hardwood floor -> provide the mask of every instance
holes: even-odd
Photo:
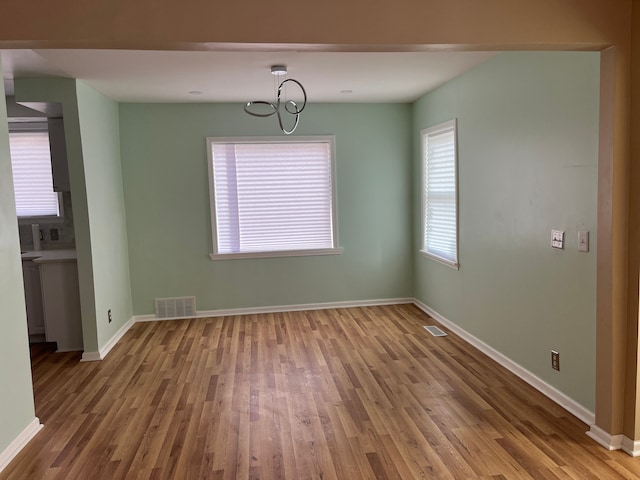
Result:
[[[640,462],[619,451],[608,452],[585,435],[586,425],[454,335],[433,338],[421,326],[436,323],[412,305],[403,305],[141,323],[135,324],[103,362],[79,363],[79,354],[39,354],[33,360],[36,412],[45,426],[1,475],[0,479],[340,479],[607,479],[640,478]]]

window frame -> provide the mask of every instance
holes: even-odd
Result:
[[[18,120],[9,118],[8,127],[9,137],[14,133],[24,133],[37,132],[49,134],[47,118],[29,117],[27,118]],[[65,219],[64,214],[63,192],[54,192],[57,197],[59,215],[20,216],[16,213],[19,225],[40,224],[54,224],[63,223]],[[49,157],[52,179],[53,181],[53,171],[51,165],[51,154]]]
[[[213,260],[285,257],[335,255],[343,253],[343,248],[339,247],[338,236],[336,169],[335,136],[331,135],[319,135],[315,136],[298,136],[285,138],[278,136],[234,137],[206,137],[210,203],[210,214],[213,252],[209,256]],[[327,143],[329,147],[331,175],[331,223],[333,248],[322,248],[252,252],[226,253],[219,253],[218,245],[217,226],[216,200],[213,155],[213,144],[287,144],[298,143]]]
[[[420,134],[421,174],[421,242],[420,251],[424,256],[456,270],[460,269],[459,248],[459,191],[458,168],[458,137],[457,118],[421,130]],[[429,136],[434,136],[449,129],[453,129],[453,134],[454,152],[453,159],[455,190],[454,196],[455,204],[455,262],[449,259],[428,250],[427,241],[427,226],[428,221],[427,214],[427,160],[426,141]]]

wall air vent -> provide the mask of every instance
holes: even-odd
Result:
[[[425,329],[434,336],[438,337],[447,336],[448,334],[436,326],[424,326]]]
[[[189,297],[159,298],[155,298],[155,310],[157,318],[171,318],[194,317],[196,314],[196,296],[191,296]]]

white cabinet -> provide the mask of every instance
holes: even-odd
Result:
[[[26,306],[28,329],[29,336],[40,335],[45,335],[45,330],[40,274],[39,266],[32,261],[23,261],[22,265]]]
[[[53,190],[57,192],[66,192],[70,191],[70,186],[68,168],[66,142],[65,138],[63,118],[58,117],[48,118],[48,126],[51,158],[53,182]]]
[[[56,261],[50,261],[38,259],[42,289],[42,296],[46,337],[47,341],[57,342],[57,351],[72,351],[83,350],[83,342],[77,264],[76,260]]]

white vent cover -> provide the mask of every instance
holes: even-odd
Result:
[[[195,295],[190,297],[158,298],[155,299],[155,309],[157,318],[192,317],[196,315],[196,299]]]
[[[425,329],[434,336],[439,337],[443,336],[447,336],[447,333],[446,333],[438,327],[436,326],[424,326]]]

